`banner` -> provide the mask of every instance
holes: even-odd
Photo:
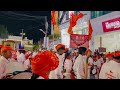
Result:
[[[71,34],[70,37],[70,48],[73,48],[84,47],[88,48],[89,46],[88,35],[84,35],[76,34]]]
[[[108,32],[118,30],[120,30],[120,17],[106,21],[102,22],[103,30],[104,32]]]

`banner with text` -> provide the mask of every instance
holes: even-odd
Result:
[[[108,32],[118,30],[120,30],[120,17],[106,21],[102,22],[103,30],[104,32]]]
[[[70,37],[70,48],[73,48],[84,47],[88,48],[89,46],[88,35],[84,35],[76,34],[71,34]]]

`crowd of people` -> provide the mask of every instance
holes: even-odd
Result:
[[[15,52],[11,47],[7,46],[0,45],[0,79],[10,79],[14,76],[13,73],[15,71],[26,71],[31,73],[31,76],[28,78],[31,79],[119,79],[120,77],[120,70],[119,72],[120,64],[120,51],[110,52],[104,54],[97,51],[96,49],[95,52],[93,52],[91,50],[84,47],[78,47],[80,48],[69,50],[71,49],[64,47],[66,46],[62,44],[58,44],[55,48],[57,50],[46,50],[46,49],[31,51],[26,51],[23,49],[16,50],[16,53]],[[15,65],[9,63],[13,63],[13,61]],[[14,55],[13,53],[14,51]]]

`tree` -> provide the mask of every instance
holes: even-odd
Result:
[[[39,50],[39,45],[37,44],[35,44],[33,48],[33,50]]]
[[[54,35],[54,39],[59,39],[60,35],[61,34],[50,34],[52,35],[48,35],[49,39],[53,39],[53,35]]]
[[[3,38],[7,38],[8,34],[7,27],[3,26],[5,25],[0,25],[0,37]]]

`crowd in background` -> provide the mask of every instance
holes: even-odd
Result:
[[[23,49],[24,48],[18,50],[14,50],[8,46],[6,46],[0,45],[0,79],[9,79],[13,77],[14,75],[12,74],[16,71],[22,71],[31,73],[31,77],[30,75],[29,79],[118,79],[120,78],[120,74],[119,70],[120,66],[120,51],[110,52],[104,54],[97,51],[96,49],[93,53],[91,50],[84,47],[80,47],[76,49],[74,49],[66,48],[65,45],[61,44],[58,44],[55,48],[55,50],[51,49],[52,50],[48,50],[44,48],[40,50],[36,50],[32,51],[27,50],[27,51]],[[12,68],[12,69],[9,68],[13,67]],[[15,64],[17,65],[12,65]]]

